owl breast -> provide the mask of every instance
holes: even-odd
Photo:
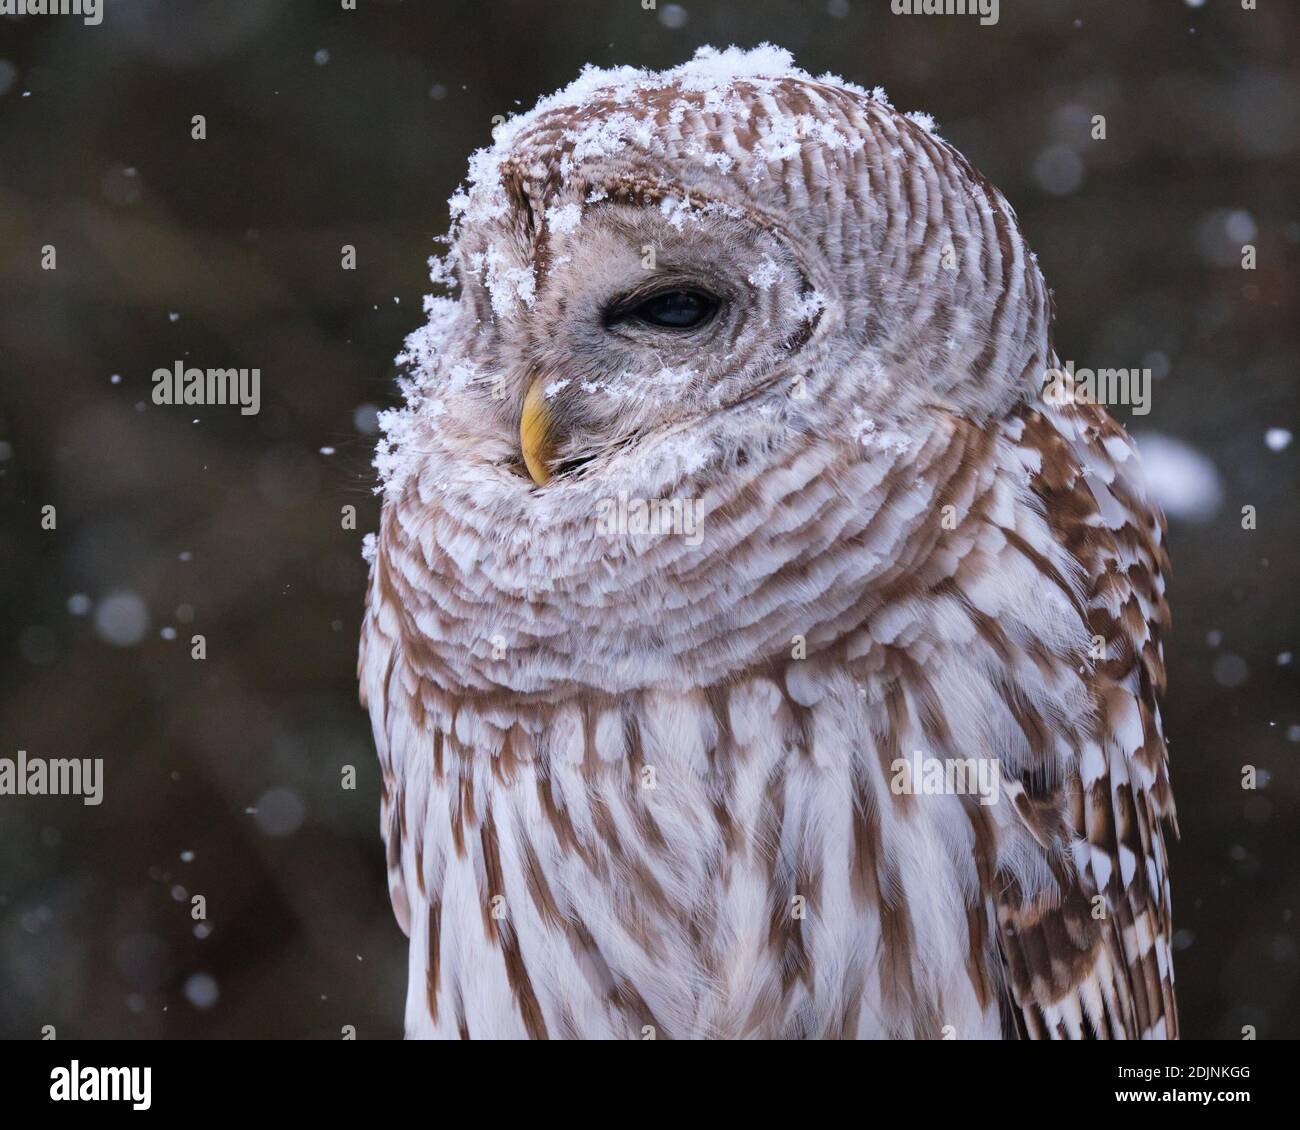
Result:
[[[395,797],[407,830],[400,867],[413,903],[407,1030],[411,1036],[503,1038],[942,1038],[946,1032],[985,1038],[999,1033],[996,960],[988,914],[965,896],[981,890],[975,861],[980,838],[998,835],[977,797],[910,797],[906,808],[890,790],[893,745],[888,703],[871,701],[849,678],[827,679],[810,706],[795,701],[778,672],[708,694],[640,694],[562,708],[549,720],[546,758],[487,760],[448,734],[435,741],[429,764],[409,767],[405,777],[428,785]]]

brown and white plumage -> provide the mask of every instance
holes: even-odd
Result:
[[[454,201],[453,253],[435,274],[460,281],[460,299],[429,299],[430,324],[408,341],[407,408],[390,415],[378,462],[386,484],[358,670],[384,773],[383,825],[394,908],[410,939],[409,1036],[597,1038],[1175,1036],[1165,831],[1174,818],[1156,697],[1163,685],[1163,521],[1145,493],[1132,443],[1098,407],[1048,404],[1038,394],[1052,361],[1050,297],[1007,203],[954,149],[874,94],[796,70],[782,51],[701,53],[674,72],[594,71],[501,129]],[[895,794],[891,764],[917,750],[936,758],[998,758],[1002,797]],[[661,283],[719,294],[720,311],[700,329],[667,334],[609,322],[610,307]],[[699,499],[703,538],[602,534],[594,516],[606,499]],[[523,442],[543,418],[548,474],[524,474]]]

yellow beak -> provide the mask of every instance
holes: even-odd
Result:
[[[520,446],[526,469],[536,485],[545,485],[551,477],[549,467],[554,451],[553,419],[545,397],[545,379],[540,377],[532,382],[524,399],[520,423]]]

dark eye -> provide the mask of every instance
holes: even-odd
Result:
[[[621,313],[620,319],[632,318],[656,327],[668,329],[690,329],[703,324],[711,318],[720,304],[716,298],[700,292],[680,290],[661,293],[653,296]]]

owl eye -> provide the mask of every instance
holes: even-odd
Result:
[[[633,319],[654,327],[668,329],[691,329],[704,324],[712,317],[720,304],[719,300],[710,295],[698,291],[676,290],[656,294],[634,306],[626,308],[615,315],[614,321]]]

